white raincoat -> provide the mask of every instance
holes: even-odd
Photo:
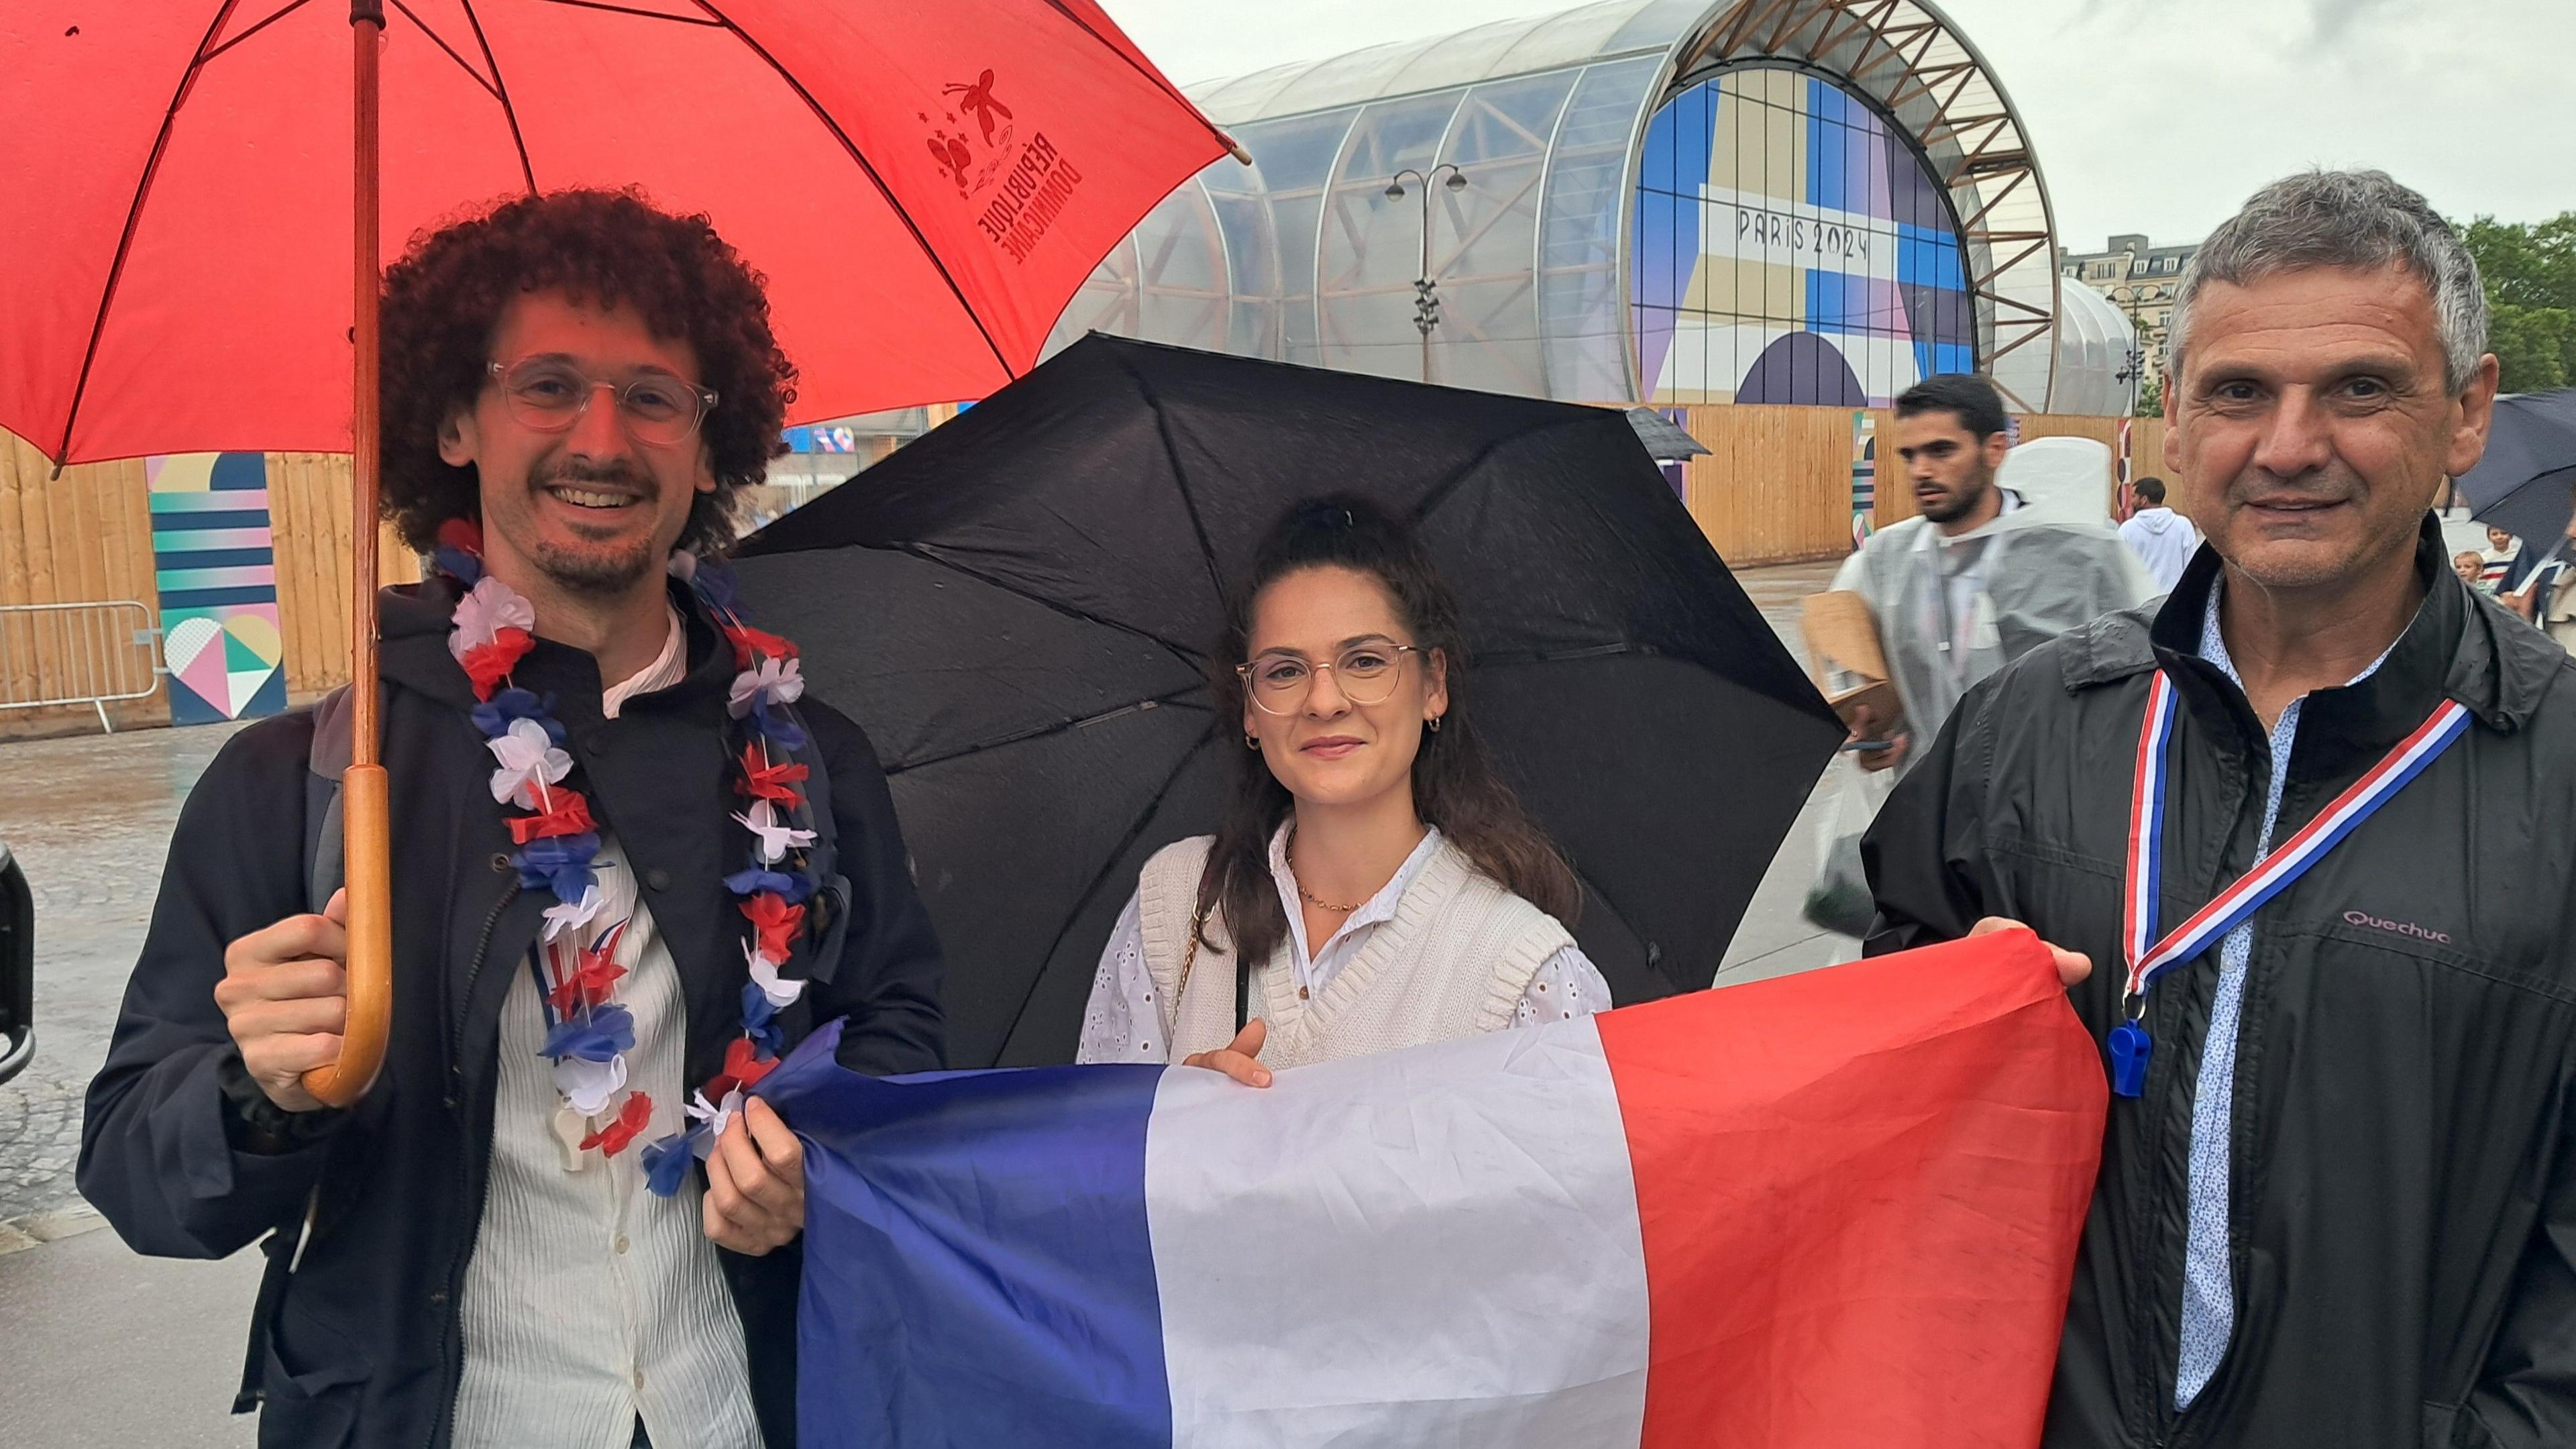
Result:
[[[1904,520],[1873,535],[1843,566],[1832,586],[1861,593],[1875,616],[1913,740],[1904,765],[1919,759],[1967,689],[2047,641],[2104,613],[2141,606],[2156,593],[2146,572],[2109,523],[2109,449],[2088,439],[2047,438],[2010,451],[1996,481],[2006,492],[2007,510],[1981,528],[1951,539],[1920,518]]]

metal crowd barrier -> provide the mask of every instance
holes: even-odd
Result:
[[[113,733],[105,703],[151,696],[161,685],[160,635],[145,604],[136,600],[0,606],[0,709],[92,704],[105,731]]]

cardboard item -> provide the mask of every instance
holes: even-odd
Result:
[[[1803,602],[1802,623],[1812,680],[1848,725],[1864,707],[1871,712],[1881,737],[1891,737],[1902,725],[1901,706],[1870,609],[1860,593],[1844,590],[1828,590],[1808,596]]]

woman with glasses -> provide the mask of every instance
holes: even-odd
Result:
[[[1101,959],[1076,1060],[1162,1063],[1176,1059],[1264,1087],[1273,1070],[1593,1013],[1610,1006],[1608,987],[1565,929],[1580,899],[1574,875],[1492,770],[1466,711],[1466,662],[1458,604],[1410,528],[1363,499],[1325,498],[1297,505],[1267,536],[1230,604],[1213,677],[1221,718],[1240,724],[1243,742],[1231,804],[1218,834],[1176,842],[1150,859]]]

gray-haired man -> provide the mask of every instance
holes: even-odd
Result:
[[[2496,382],[2477,271],[2450,228],[2410,189],[2366,171],[2299,175],[2268,186],[2211,236],[2186,272],[2172,326],[2166,464],[2208,541],[2159,611],[2109,616],[2022,659],[1964,702],[1925,762],[1897,789],[1867,845],[1885,949],[2020,921],[2100,966],[2070,997],[2105,1049],[2114,1089],[2101,1173],[2079,1260],[2047,1433],[2050,1445],[2531,1445],[2576,1443],[2576,890],[2576,665],[2453,574],[2428,503],[2482,454]]]

